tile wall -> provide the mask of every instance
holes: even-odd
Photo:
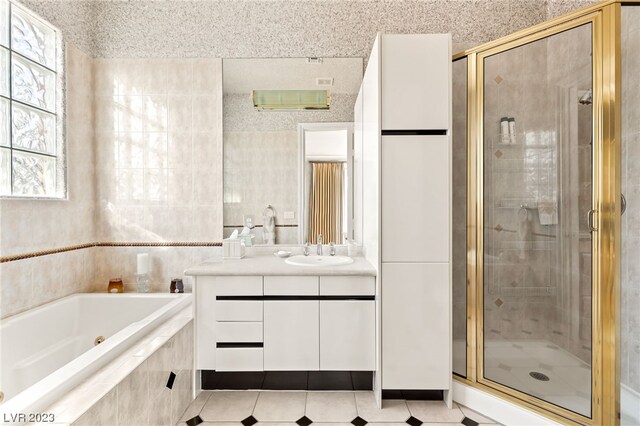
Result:
[[[620,332],[621,336],[621,382],[636,392],[636,404],[640,399],[640,335],[638,331],[640,327],[640,289],[639,278],[640,266],[637,261],[640,254],[640,93],[640,57],[638,53],[640,46],[640,6],[623,7],[622,18],[623,22],[622,37],[622,134],[622,190],[627,202],[627,208],[622,217],[621,302]],[[640,421],[640,410],[635,410],[636,415],[635,422]],[[627,407],[631,412],[634,407]],[[627,424],[634,424],[632,420]]]
[[[93,64],[95,101],[96,187],[97,209],[96,235],[97,241],[140,242],[209,242],[222,241],[222,132],[221,59],[95,59]],[[193,263],[191,259],[213,256],[210,247],[184,249],[171,247],[134,249],[125,247],[103,247],[98,250],[95,281],[99,289],[112,277],[122,277],[126,285],[134,283],[135,252],[150,252],[152,260],[152,289],[161,290],[168,286],[171,279],[182,275],[182,270]]]
[[[93,187],[95,168],[92,121],[92,59],[74,46],[66,44],[66,121],[68,200],[29,200],[7,199],[0,200],[0,252],[3,257],[29,252],[95,242],[95,204]],[[94,253],[93,248],[27,259],[0,264],[0,317],[6,317],[72,293],[91,290],[92,286]]]

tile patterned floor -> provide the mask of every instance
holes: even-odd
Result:
[[[191,404],[183,416],[179,426],[224,426],[228,425],[247,426],[261,425],[272,426],[288,425],[293,426],[307,426],[317,423],[325,425],[363,426],[369,423],[375,426],[412,426],[463,425],[468,426],[495,425],[495,422],[465,407],[456,404],[449,410],[442,401],[385,400],[383,409],[377,409],[372,392],[239,391],[203,391]]]
[[[571,353],[548,341],[504,341],[490,340],[485,343],[485,377],[536,397],[588,416],[591,411],[591,366]],[[530,375],[531,372],[538,372],[546,376],[546,380],[537,380]]]

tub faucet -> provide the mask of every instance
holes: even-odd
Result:
[[[317,238],[317,254],[318,256],[322,256],[323,254],[323,248],[322,243],[323,245],[323,239],[322,234],[319,234]]]

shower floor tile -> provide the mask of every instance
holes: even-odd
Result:
[[[485,377],[491,380],[584,415],[590,416],[591,406],[591,370],[589,365],[569,352],[556,345],[544,340],[529,341],[494,341],[486,341],[485,348]],[[530,376],[530,372],[538,372],[548,376],[548,381],[538,380]]]

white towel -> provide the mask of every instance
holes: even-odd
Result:
[[[532,243],[532,225],[531,221],[529,217],[529,212],[528,208],[522,205],[517,213],[519,222],[518,227],[518,235],[520,242],[520,251],[519,256],[520,260],[525,260],[527,257],[527,250],[531,247]]]
[[[263,243],[270,245],[274,245],[276,237],[275,224],[275,210],[269,205],[263,212]]]
[[[542,225],[554,225],[558,223],[558,209],[557,202],[554,200],[544,199],[546,200],[539,200],[537,204],[540,223]]]

